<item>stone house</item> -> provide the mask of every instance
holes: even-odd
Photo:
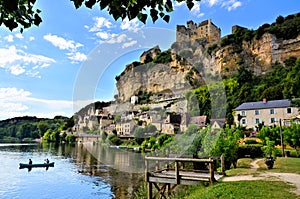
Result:
[[[116,124],[116,127],[117,135],[121,137],[128,136],[129,136],[133,135],[134,131],[134,130],[136,126],[133,120],[126,120],[128,121],[123,121],[119,123]]]
[[[218,119],[210,119],[210,123],[211,127],[212,130],[217,129],[222,129],[224,128],[226,123],[225,118],[222,118]]]
[[[161,133],[169,134],[173,134],[177,133],[180,129],[181,119],[181,115],[173,114],[168,114],[166,119],[164,123],[162,123],[162,128]]]
[[[291,107],[291,101],[287,99],[279,100],[272,100],[268,101],[264,98],[262,101],[256,102],[247,102],[242,104],[234,109],[235,113],[234,120],[236,125],[240,125],[249,128],[256,129],[257,125],[263,123],[268,126],[275,125],[279,125],[279,121],[282,121],[281,125],[289,125],[289,120],[298,116],[299,112],[297,107]]]
[[[207,116],[192,116],[194,117],[190,117],[189,124],[195,124],[200,128],[204,128],[206,125],[208,121],[208,120]]]
[[[182,25],[177,25],[176,28],[176,41],[179,42],[183,42],[200,39],[205,38],[206,38],[209,43],[219,40],[221,36],[221,29],[214,24],[211,20],[212,19],[208,19],[204,21],[203,21],[198,24],[197,24],[192,21],[188,21],[187,23],[187,27],[186,27]]]

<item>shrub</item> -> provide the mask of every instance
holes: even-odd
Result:
[[[262,145],[260,144],[242,144],[244,145],[239,145],[237,152],[238,158],[243,158],[248,155],[252,158],[262,157],[263,155],[263,151],[261,149]]]
[[[258,144],[258,142],[254,139],[246,139],[244,140],[245,144]]]
[[[65,138],[66,142],[71,143],[75,142],[76,141],[76,137],[75,136],[71,134],[67,134]]]

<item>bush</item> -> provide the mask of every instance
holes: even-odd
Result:
[[[75,136],[71,134],[67,134],[65,138],[66,142],[71,143],[75,142],[76,141],[76,137]]]
[[[113,137],[110,141],[113,143],[111,144],[117,145],[121,145],[123,143],[121,139],[117,137]]]
[[[258,142],[254,139],[246,139],[244,140],[245,144],[258,144]]]
[[[262,145],[260,144],[245,144],[243,145],[239,145],[237,152],[238,158],[243,158],[249,155],[250,155],[251,158],[263,157],[263,151],[261,149]]]

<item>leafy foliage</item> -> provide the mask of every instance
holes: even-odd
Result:
[[[154,23],[159,17],[160,18],[169,23],[170,17],[169,13],[173,12],[173,1],[169,0],[164,1],[162,0],[142,0],[144,1],[128,0],[124,1],[118,0],[71,0],[76,8],[83,6],[83,5],[88,8],[92,8],[94,5],[98,4],[100,10],[107,10],[108,12],[115,20],[128,18],[130,20],[137,18],[145,24],[149,15]],[[37,0],[4,0],[0,2],[0,8],[1,12],[0,25],[4,24],[8,28],[12,31],[14,29],[21,26],[20,30],[22,33],[24,29],[28,28],[34,25],[38,26],[42,21],[40,16],[41,10],[33,8]],[[190,10],[193,8],[194,4],[192,0],[177,0],[178,2],[186,1],[187,6]]]
[[[59,132],[63,129],[68,129],[74,126],[73,125],[72,118],[69,118],[60,116],[53,119],[31,117],[25,116],[27,117],[18,117],[1,121],[0,122],[0,140],[8,141],[13,138],[18,141],[27,140],[32,140],[38,138],[44,137],[50,141],[56,141],[56,137],[60,142],[60,138],[53,134]]]
[[[273,64],[273,70],[265,74],[256,76],[253,72],[245,66],[240,66],[236,73],[235,73],[221,81],[211,81],[206,84],[191,90],[186,91],[185,96],[188,102],[188,112],[192,115],[206,115],[210,118],[217,118],[226,115],[227,124],[233,124],[233,117],[232,110],[244,102],[255,101],[259,101],[266,97],[269,100],[292,99],[300,97],[300,58],[291,57],[284,61],[285,65],[279,64]],[[294,100],[294,106],[299,107],[296,100]],[[212,104],[213,102],[218,105]],[[224,113],[225,109],[227,113]]]
[[[1,12],[0,25],[2,25],[2,24],[7,27],[11,31],[20,26],[20,32],[22,33],[24,29],[28,28],[34,25],[38,26],[42,21],[42,20],[39,15],[41,11],[38,9],[35,10],[33,7],[36,2],[36,0],[10,0],[8,1],[0,1],[0,8]]]

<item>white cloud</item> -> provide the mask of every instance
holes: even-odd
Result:
[[[56,35],[55,35],[48,34],[44,36],[44,39],[48,41],[54,45],[56,47],[57,47],[62,50],[76,50],[76,48],[83,46],[81,43],[77,43],[72,40],[67,40],[63,38]]]
[[[120,28],[123,30],[136,31],[139,29],[140,29],[139,24],[139,22],[137,18],[133,19],[130,22],[128,18],[127,18],[125,19],[121,22]]]
[[[84,54],[79,52],[74,52],[76,53],[68,53],[66,54],[70,56],[68,58],[73,61],[74,61],[73,63],[81,62],[86,60],[87,58],[88,57]]]
[[[191,8],[191,13],[196,16],[199,17],[205,16],[204,15],[204,13],[201,13],[200,6],[200,2],[196,1],[195,3],[194,1],[194,5],[192,9]]]
[[[72,101],[58,100],[52,100],[35,98],[31,97],[31,92],[22,89],[18,89],[14,87],[10,87],[8,88],[0,88],[0,119],[4,119],[19,116],[30,115],[40,117],[47,117],[52,118],[56,115],[70,115],[73,105]]]
[[[191,14],[197,17],[201,17],[205,14],[203,13],[201,13],[200,10],[200,2],[198,1],[193,1],[194,5],[192,9],[191,10]],[[187,2],[183,1],[181,2],[175,2],[174,6],[176,7],[180,7],[187,4],[185,3]],[[201,2],[203,2],[202,0]],[[205,0],[204,1],[205,3]]]
[[[15,33],[15,37],[19,39],[23,39],[24,38],[22,34],[21,33],[17,33],[16,35]]]
[[[29,41],[31,41],[35,40],[35,37],[31,36],[29,37]]]
[[[11,73],[12,74],[17,76],[24,73],[25,71],[25,69],[19,65],[14,65],[16,66],[11,66],[9,69]]]
[[[109,29],[110,28],[112,27],[112,23],[107,19],[103,17],[94,17],[93,20],[94,21],[93,28],[92,26],[89,30],[90,32],[94,32],[101,31],[104,27]],[[86,27],[88,27],[87,25]]]
[[[177,7],[179,7],[185,4],[186,2],[185,1],[179,2],[175,1],[175,2],[174,6]]]
[[[39,79],[42,77],[38,74],[40,74],[39,71],[34,71],[30,70],[26,72],[26,75],[30,77],[40,78]]]
[[[26,70],[29,70],[30,67],[36,67],[33,69],[42,68],[48,66],[56,61],[52,59],[42,55],[33,54],[27,53],[22,50],[18,49],[14,46],[13,45],[7,48],[0,48],[0,68],[3,68],[10,72],[11,74],[15,75],[19,75],[25,73]]]
[[[105,32],[97,32],[96,35],[98,37],[101,39],[105,40],[110,38],[111,36],[109,33]]]
[[[67,54],[69,59],[75,62],[71,62],[73,63],[77,63],[80,61],[85,61],[87,58],[88,57],[84,54],[77,51],[77,47],[78,48],[83,46],[83,44],[76,42],[72,40],[67,40],[63,38],[56,35],[53,35],[49,34],[44,36],[44,39],[48,41],[54,45],[56,47],[57,47],[62,50],[66,50],[69,52],[65,54]]]
[[[232,0],[230,0],[228,1],[223,2],[222,7],[224,7],[229,11],[235,10],[237,8],[243,5],[242,4],[240,1]]]
[[[117,36],[115,36],[106,42],[112,44],[116,43],[120,43],[126,41],[127,37],[126,34],[121,34]]]
[[[207,0],[197,1],[193,0],[194,6],[191,11],[192,13],[193,14],[199,17],[205,15],[202,13],[200,13],[200,3],[203,4],[205,4],[210,7],[217,6],[221,6],[221,7],[226,9],[229,11],[233,10],[243,5],[242,4],[239,0]],[[175,2],[174,6],[177,7],[179,7],[186,4],[185,1],[183,1],[179,3],[177,2]]]
[[[124,43],[122,46],[122,48],[126,48],[134,45],[138,42],[136,40],[132,40],[132,41]]]
[[[13,35],[9,35],[3,38],[8,42],[13,42],[14,40],[13,39]]]
[[[221,1],[219,0],[207,0],[208,3],[210,7],[211,7],[219,3]]]

